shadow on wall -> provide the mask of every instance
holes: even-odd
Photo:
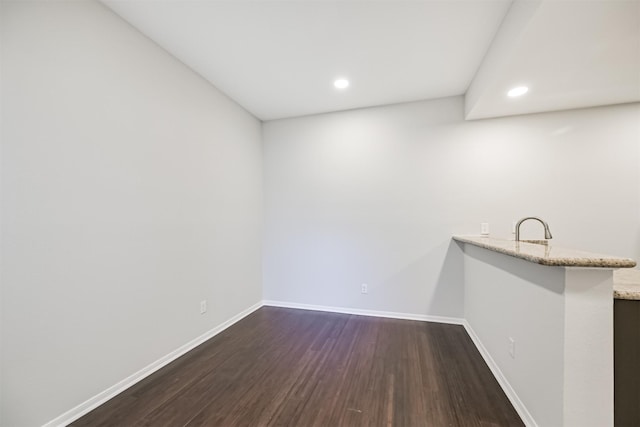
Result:
[[[376,303],[383,310],[423,315],[462,318],[464,313],[464,284],[463,253],[461,247],[451,240],[447,240],[432,248],[426,253],[415,259],[400,270],[379,282],[377,293],[384,298]]]
[[[442,246],[446,246],[446,251],[435,286],[430,300],[429,313],[435,315],[459,317],[464,318],[464,253],[461,245],[452,240],[448,240],[448,246],[445,242]],[[442,312],[442,307],[452,306],[451,305],[459,306],[459,312],[453,314],[449,314]]]
[[[473,258],[495,267],[496,270],[502,270],[519,277],[557,294],[562,294],[564,291],[564,280],[558,279],[558,275],[564,275],[564,268],[548,266],[545,269],[546,274],[541,274],[538,264],[525,260],[502,254],[481,248],[474,247],[474,250],[468,251],[468,255]]]

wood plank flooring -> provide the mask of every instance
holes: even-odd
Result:
[[[76,421],[72,426],[347,426],[482,426],[523,426],[522,422],[494,378],[462,326],[269,307],[264,307]]]

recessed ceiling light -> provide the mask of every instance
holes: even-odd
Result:
[[[349,81],[345,79],[338,79],[334,81],[334,86],[339,89],[344,89],[348,87],[349,85]]]
[[[508,91],[507,95],[510,97],[517,97],[523,95],[528,92],[528,87],[524,86],[519,86],[521,87],[516,87]]]

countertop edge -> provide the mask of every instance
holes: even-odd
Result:
[[[628,258],[622,258],[597,254],[565,248],[559,248],[552,246],[547,247],[549,250],[554,249],[564,251],[569,253],[573,252],[576,256],[563,256],[555,257],[541,256],[531,253],[522,252],[522,250],[539,251],[543,246],[537,244],[522,242],[518,242],[518,248],[515,247],[516,241],[477,236],[453,235],[453,240],[463,243],[466,243],[489,250],[542,265],[554,267],[576,267],[609,268],[615,269],[620,268],[632,268],[636,266],[636,262]],[[503,246],[492,244],[492,241],[500,242]],[[512,245],[513,247],[504,247],[504,245]]]
[[[614,298],[618,300],[640,300],[640,270],[636,269],[620,269],[613,272],[613,282]]]

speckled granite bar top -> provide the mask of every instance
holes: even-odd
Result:
[[[575,267],[616,268],[628,268],[636,266],[636,262],[631,259],[598,254],[582,251],[558,247],[551,245],[547,245],[487,237],[475,236],[465,236],[457,235],[452,238],[457,241],[470,244],[490,250],[546,266]]]
[[[614,299],[636,300],[640,300],[640,270],[636,269],[630,269],[627,268],[614,271],[613,277]]]

